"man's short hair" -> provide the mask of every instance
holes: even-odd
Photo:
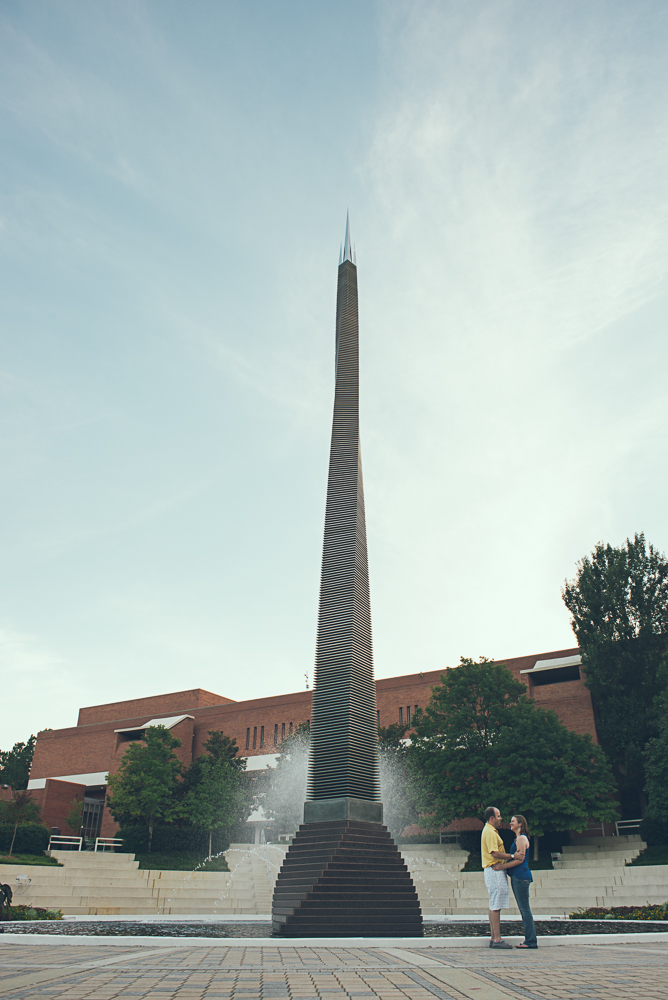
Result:
[[[485,809],[484,816],[485,822],[489,822],[490,819],[495,817],[496,811],[496,807],[490,806]]]

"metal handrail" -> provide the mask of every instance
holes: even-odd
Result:
[[[77,850],[82,851],[82,837],[71,837],[62,835],[52,835],[49,840],[48,849],[50,850],[53,843],[56,848],[59,844],[65,846],[78,844]]]
[[[620,837],[620,829],[627,831],[636,829],[639,829],[642,819],[638,818],[639,819],[624,820],[615,822],[615,835]]]
[[[103,849],[107,847],[115,848],[115,847],[123,845],[123,840],[119,838],[112,838],[98,837],[95,841],[94,851],[97,852],[99,846]]]

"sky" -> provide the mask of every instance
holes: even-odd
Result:
[[[575,646],[560,588],[599,540],[617,545],[639,530],[662,552],[668,548],[667,400],[668,8],[661,2],[392,0],[114,0],[5,0],[0,7],[0,484],[0,655],[3,749],[41,729],[75,725],[78,707],[199,686],[237,700],[297,691],[312,677],[332,402],[336,269],[348,209],[357,253],[360,304],[361,420],[376,676],[385,677],[455,665],[461,656],[507,658]]]

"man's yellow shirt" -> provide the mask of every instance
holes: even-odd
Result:
[[[481,841],[482,865],[483,869],[498,863],[499,859],[493,857],[490,851],[505,852],[504,844],[497,830],[487,822],[482,832]]]

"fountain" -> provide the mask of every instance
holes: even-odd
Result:
[[[266,843],[265,834],[265,829],[271,822],[271,818],[267,816],[263,807],[260,805],[255,807],[245,822],[254,830],[254,837],[253,844],[258,845]]]

